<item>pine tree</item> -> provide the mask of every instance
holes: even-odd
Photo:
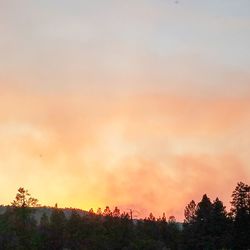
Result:
[[[243,250],[248,249],[250,248],[250,236],[249,238],[250,232],[250,186],[241,182],[239,183],[238,183],[232,195],[232,200],[231,204],[232,206],[231,210],[233,217],[234,221],[233,226],[233,236],[234,240],[233,241],[235,249],[239,249]]]
[[[31,196],[28,191],[21,187],[18,189],[18,193],[16,195],[15,199],[11,204],[12,206],[17,207],[35,207],[39,206],[38,204],[38,200],[35,198],[31,197]]]
[[[53,249],[58,250],[63,248],[64,246],[65,232],[66,220],[65,215],[62,209],[56,208],[54,208],[51,214],[50,219],[50,243],[51,249]]]
[[[184,214],[185,218],[184,223],[193,223],[195,221],[196,217],[195,218],[196,208],[196,204],[194,200],[192,200],[186,207],[184,211]]]
[[[216,200],[212,203],[211,221],[211,228],[213,247],[216,249],[221,249],[226,248],[231,244],[229,243],[230,227],[229,220],[225,207],[222,202],[217,197]]]

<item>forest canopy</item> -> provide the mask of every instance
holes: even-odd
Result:
[[[87,213],[77,209],[66,209],[58,208],[57,204],[52,209],[38,204],[38,199],[32,197],[28,191],[23,188],[19,188],[16,196],[10,206],[6,206],[4,211],[0,216],[0,249],[70,249],[82,249],[111,250],[120,249],[127,250],[140,249],[157,250],[161,249],[186,250],[196,250],[205,249],[210,250],[225,249],[246,250],[250,248],[250,186],[242,182],[239,182],[232,194],[231,208],[228,213],[223,203],[218,197],[212,202],[206,193],[197,204],[193,199],[185,208],[184,213],[185,218],[183,223],[177,222],[174,216],[166,217],[165,212],[161,217],[157,218],[151,213],[145,219],[133,219],[132,209],[130,213],[122,212],[117,206],[112,211],[108,205],[103,211],[100,207],[95,213],[92,208]]]

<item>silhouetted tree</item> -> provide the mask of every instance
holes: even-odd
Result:
[[[161,221],[166,222],[166,214],[164,212],[161,219]]]
[[[36,222],[32,215],[32,207],[38,206],[38,200],[30,196],[29,192],[23,188],[19,188],[15,198],[11,204],[13,206],[8,209],[6,215],[7,215],[10,232],[12,240],[18,245],[18,249],[30,249],[38,247],[38,236],[36,230]]]
[[[102,209],[100,208],[98,208],[96,214],[100,216],[101,214],[102,216]]]
[[[50,248],[49,242],[50,234],[50,224],[48,215],[44,212],[42,215],[40,220],[40,224],[38,228],[39,229],[40,239],[39,249],[44,250],[46,250]]]
[[[205,193],[200,201],[195,208],[195,202],[191,201],[185,209],[184,214],[185,216],[183,236],[183,249],[191,249],[195,250],[206,249],[212,249],[211,237],[211,223],[212,203]]]
[[[156,220],[152,212],[148,215],[150,216],[146,219],[150,221],[155,221]]]
[[[169,216],[168,223],[176,223],[176,219],[175,216]]]
[[[110,206],[106,206],[106,208],[104,210],[103,215],[106,216],[112,216],[112,213],[109,207]]]
[[[112,214],[114,217],[120,217],[120,209],[117,208],[119,207],[115,207],[115,208]]]
[[[250,193],[249,186],[239,182],[232,195],[232,204],[231,215],[227,214],[225,207],[222,202],[217,198],[212,202],[205,194],[197,205],[192,201],[187,205],[184,211],[185,219],[183,224],[176,222],[175,216],[170,216],[167,221],[165,213],[157,219],[152,213],[145,220],[139,219],[132,219],[128,213],[121,213],[117,206],[112,213],[108,205],[102,214],[101,209],[95,214],[93,209],[81,214],[77,209],[60,209],[56,206],[55,208],[46,209],[39,222],[35,221],[39,218],[34,212],[44,208],[32,208],[38,203],[30,200],[30,195],[27,190],[19,189],[18,194],[13,202],[13,206],[9,206],[3,214],[0,214],[0,250],[60,250],[65,249],[78,250],[138,250],[142,249],[149,250],[169,249],[174,250],[220,250],[224,249],[241,250],[245,250],[250,249],[249,245],[250,225]]]
[[[94,215],[95,214],[93,209],[92,207],[89,211],[89,213],[90,215]]]
[[[195,221],[196,217],[196,204],[194,200],[192,200],[186,207],[184,211],[184,214],[185,218],[184,223],[193,223]]]
[[[65,215],[62,209],[57,208],[53,208],[50,218],[50,243],[51,249],[56,250],[62,250],[65,244],[65,232],[66,220]]]
[[[17,207],[37,207],[38,205],[38,200],[32,197],[31,196],[28,191],[21,187],[18,189],[18,193],[16,195],[15,199],[11,204],[12,206]]]
[[[243,250],[248,249],[250,248],[250,236],[249,238],[250,232],[250,186],[241,182],[239,183],[238,183],[232,195],[232,203],[231,201],[232,206],[231,210],[233,217],[234,220],[233,225],[233,244],[234,248],[238,250],[239,249]]]
[[[195,213],[196,221],[201,223],[203,224],[209,221],[212,209],[212,204],[209,198],[208,198],[206,194],[204,194],[201,201],[198,203],[197,208]]]
[[[212,205],[211,219],[210,228],[211,226],[212,244],[214,249],[222,249],[230,247],[229,243],[230,237],[230,221],[227,214],[225,207],[222,202],[217,197],[216,199]]]
[[[84,243],[84,241],[86,237],[86,233],[83,227],[83,223],[81,217],[77,211],[73,210],[69,219],[66,223],[66,239],[67,243],[66,244],[68,248],[72,250],[76,250],[81,249],[81,247]]]

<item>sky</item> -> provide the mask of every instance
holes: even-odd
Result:
[[[205,192],[213,201],[217,196],[223,200],[228,209],[231,194],[238,181],[250,182],[250,4],[249,0],[178,0],[130,0],[122,1],[112,0],[100,1],[66,0],[20,1],[14,0],[0,1],[0,172],[0,204],[10,204],[20,186],[27,188],[43,205],[53,205],[57,202],[60,207],[75,207],[85,209],[109,206],[118,206],[127,212],[131,207],[135,212],[135,216],[143,217],[152,212],[157,216],[165,212],[167,216],[175,215],[178,220],[182,220],[184,207],[193,199],[199,201]]]

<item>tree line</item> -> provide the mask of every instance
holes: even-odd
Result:
[[[121,212],[117,206],[113,211],[107,206],[104,210],[98,209],[95,213],[92,209],[84,215],[81,215],[77,209],[72,209],[69,216],[65,215],[65,210],[57,207],[51,208],[51,214],[43,213],[39,221],[36,219],[35,214],[38,208],[38,200],[32,197],[26,189],[20,188],[11,206],[7,206],[5,212],[0,215],[0,249],[9,250],[86,250],[179,250],[220,250],[224,249],[241,250],[246,250],[250,249],[250,186],[242,182],[239,182],[232,194],[231,209],[227,212],[223,202],[217,198],[212,202],[205,193],[200,202],[191,201],[184,209],[184,223],[177,223],[175,219],[172,215],[167,219],[165,214],[161,217],[155,218],[152,213],[145,219],[132,219],[132,213]]]

